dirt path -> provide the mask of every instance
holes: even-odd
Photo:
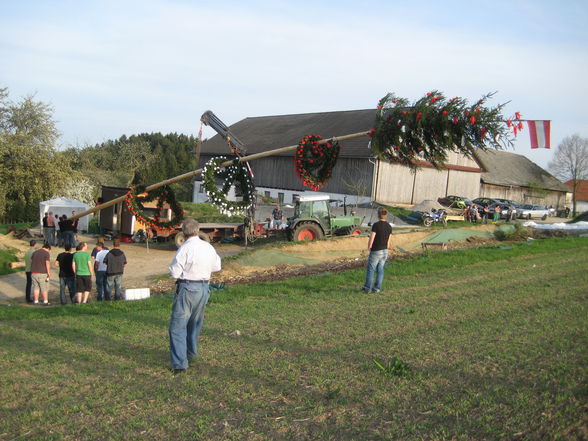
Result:
[[[277,280],[298,275],[313,274],[328,271],[340,271],[366,265],[368,236],[334,238],[317,242],[291,243],[275,246],[262,246],[256,241],[255,247],[246,251],[242,244],[218,244],[214,245],[222,259],[244,252],[242,256],[223,261],[223,270],[213,276],[214,280],[229,283],[242,283],[256,281]],[[123,288],[151,288],[154,293],[173,289],[173,281],[167,275],[167,269],[176,251],[173,242],[148,244],[122,243],[121,248],[126,254],[128,262],[123,281]],[[423,229],[418,231],[404,232],[397,230],[393,232],[392,243],[395,248],[395,258],[421,250],[421,243],[429,238],[435,238],[440,230]],[[25,276],[24,271],[0,277],[0,301],[24,301]],[[0,237],[0,246],[8,246],[24,251],[28,248],[28,240],[18,240],[8,236]],[[58,269],[54,267],[50,289],[50,301],[55,304],[59,302],[59,288]],[[472,235],[488,234],[494,227],[489,225],[484,227],[477,226]],[[96,237],[83,236],[79,238],[88,242],[90,251],[94,246]],[[51,251],[52,263],[62,250],[54,247]],[[461,236],[469,236],[467,230]],[[107,246],[112,247],[110,241]]]
[[[145,244],[122,243],[121,248],[124,252],[128,261],[123,280],[123,288],[146,288],[156,284],[156,280],[166,276],[168,267],[172,260],[176,250],[173,242],[149,244],[149,250]],[[24,301],[24,290],[26,282],[26,276],[24,272],[19,272],[0,277],[0,301]],[[59,289],[58,268],[52,267],[52,276],[50,286],[50,301],[54,303],[59,302]],[[2,238],[2,246],[7,246],[21,250],[21,256],[28,247],[28,240],[18,240],[10,236]],[[242,251],[242,246],[227,244],[216,245],[217,251],[222,258],[236,254]],[[80,236],[80,240],[88,242],[90,252],[96,243],[96,237]],[[61,248],[54,247],[51,251],[51,260],[53,265],[58,254],[62,252]],[[107,246],[112,247],[112,243],[108,241]]]

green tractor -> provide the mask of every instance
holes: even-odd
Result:
[[[293,217],[288,218],[288,229],[287,231],[289,240],[297,241],[314,240],[327,236],[340,235],[360,235],[363,231],[361,226],[362,220],[359,216],[332,216],[330,210],[329,195],[304,195],[295,197],[295,211]]]

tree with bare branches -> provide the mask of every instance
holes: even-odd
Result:
[[[574,217],[576,214],[576,194],[580,181],[588,178],[588,139],[581,137],[577,134],[571,136],[565,137],[554,152],[553,160],[549,162],[548,169],[562,181],[572,181],[573,206],[572,208]]]

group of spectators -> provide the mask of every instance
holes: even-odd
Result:
[[[44,240],[51,246],[65,247],[67,245],[74,249],[77,245],[78,219],[68,219],[67,215],[64,214],[60,216],[49,211],[43,218],[42,223]],[[74,217],[76,213],[72,210],[72,217]]]
[[[476,223],[480,220],[482,224],[487,224],[490,219],[495,223],[499,221],[501,216],[502,211],[500,205],[496,205],[493,210],[490,210],[489,205],[485,204],[481,209],[476,204],[472,203],[465,208],[464,213],[464,219],[473,223]],[[506,222],[515,221],[517,213],[516,209],[513,205],[509,205],[506,209]]]
[[[66,287],[72,304],[84,304],[88,302],[92,286],[92,278],[95,277],[97,296],[96,301],[110,300],[113,293],[115,301],[122,299],[122,278],[127,261],[124,253],[120,248],[120,239],[114,239],[112,251],[104,245],[104,238],[100,237],[95,247],[91,253],[87,252],[89,245],[85,242],[80,242],[75,247],[76,251],[72,253],[72,247],[69,241],[64,243],[64,251],[57,255],[54,266],[59,268],[60,296],[61,305],[67,304]],[[36,249],[37,241],[30,240],[30,247],[24,254],[26,277],[25,298],[28,303],[39,304],[39,296],[42,296],[44,306],[50,305],[48,297],[51,274],[51,260],[50,255],[51,245],[47,240],[40,249]]]

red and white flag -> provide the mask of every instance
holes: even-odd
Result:
[[[550,148],[550,120],[527,120],[530,136],[531,148]]]

